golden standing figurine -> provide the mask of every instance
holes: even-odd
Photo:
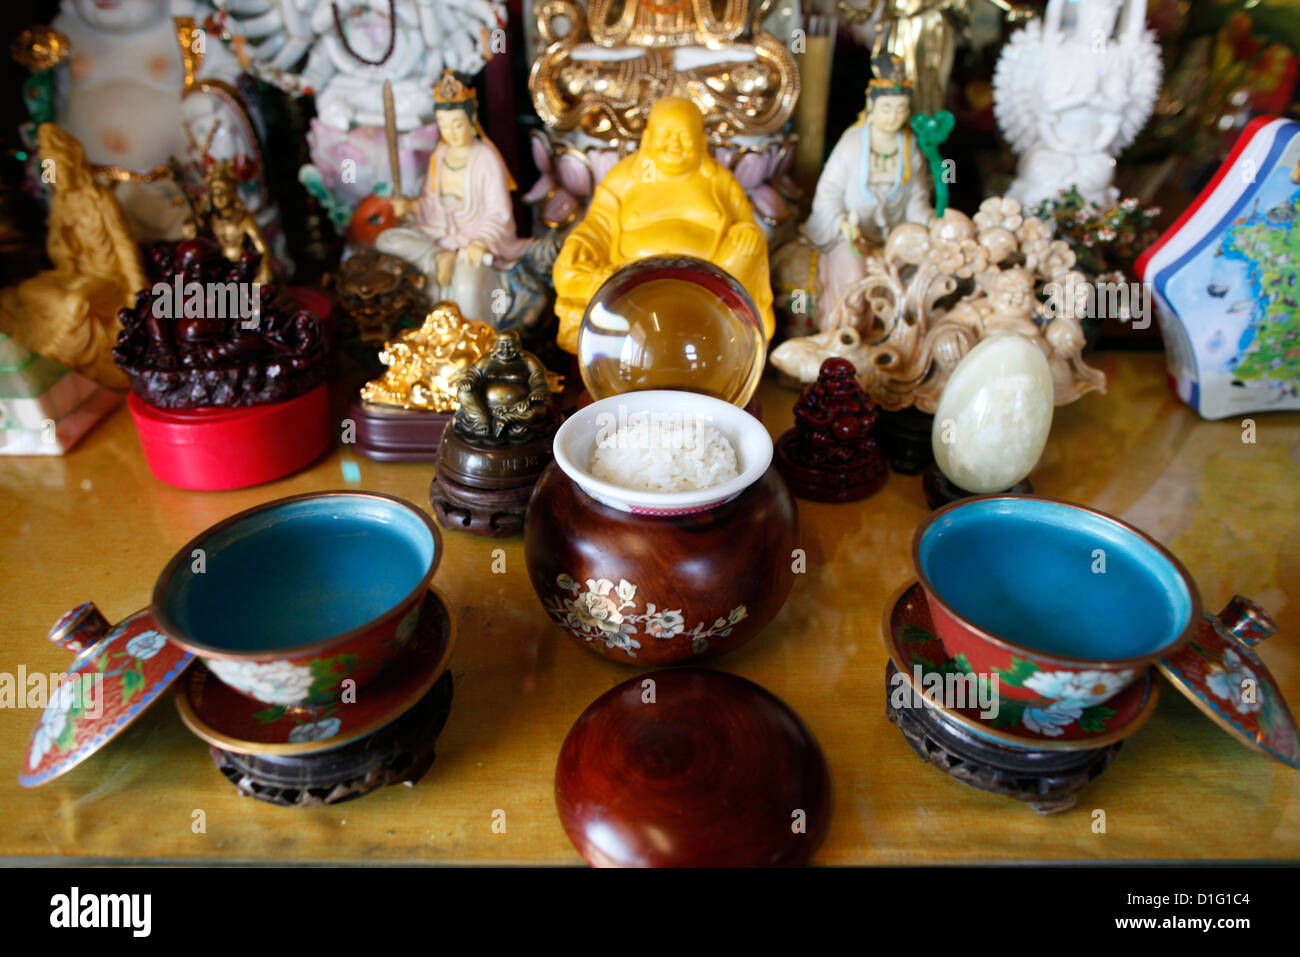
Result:
[[[206,229],[219,244],[226,259],[236,263],[245,252],[245,239],[260,258],[256,281],[263,285],[273,282],[269,250],[263,234],[253,215],[248,211],[238,194],[238,178],[233,162],[229,160],[219,160],[212,164],[205,176],[208,193],[198,201],[195,220],[186,223],[182,232],[189,239]]]
[[[490,351],[497,338],[494,330],[485,323],[464,318],[455,303],[444,301],[435,305],[420,328],[408,331],[386,343],[378,358],[388,368],[383,376],[366,384],[361,391],[361,399],[376,404],[430,412],[453,412],[457,407],[456,379]]]
[[[585,217],[566,238],[553,269],[559,321],[558,344],[568,352],[577,352],[577,333],[588,302],[605,280],[625,264],[656,255],[692,256],[718,265],[743,285],[753,301],[769,341],[775,329],[766,239],[742,186],[731,173],[708,155],[702,114],[691,100],[672,97],[658,101],[650,112],[640,148],[613,167],[595,191]]]
[[[43,171],[54,188],[48,223],[47,252],[55,267],[0,292],[0,330],[37,352],[110,388],[126,389],[128,380],[115,364],[111,352],[121,328],[117,311],[133,304],[136,292],[146,287],[146,278],[139,251],[121,208],[109,190],[97,183],[80,142],[55,124],[45,123],[37,130]]]
[[[873,58],[885,54],[900,57],[914,92],[914,106],[919,113],[932,114],[944,108],[947,88],[954,63],[957,35],[970,24],[972,4],[981,0],[872,0],[864,8],[853,7],[841,0],[839,7],[849,24],[867,23],[880,13],[873,48]],[[1003,12],[1008,22],[1020,22],[1033,16],[1033,10],[1005,0],[987,0]]]

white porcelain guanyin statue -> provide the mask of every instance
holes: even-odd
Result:
[[[396,199],[393,206],[400,217],[413,210],[415,223],[382,231],[374,242],[377,249],[412,263],[429,277],[426,290],[433,301],[449,300],[456,303],[466,318],[494,324],[504,316],[510,303],[506,273],[523,255],[531,241],[517,237],[510,194],[513,185],[508,169],[494,145],[479,133],[475,93],[448,69],[434,90],[435,112],[441,139],[430,160],[428,175],[418,200]]]
[[[1145,27],[1146,0],[1049,0],[1045,15],[1012,36],[1003,49],[995,73],[995,114],[1000,128],[1019,156],[1018,176],[1006,194],[1030,208],[1074,185],[1085,199],[1109,209],[1119,198],[1112,184],[1116,155],[1135,138],[1151,113],[1160,86],[1161,64],[1155,35]]]
[[[904,222],[927,223],[933,214],[930,177],[926,159],[909,124],[912,113],[911,84],[902,77],[902,62],[896,58],[884,56],[876,58],[877,77],[868,84],[865,114],[845,132],[830,155],[817,184],[810,216],[801,229],[805,239],[818,251],[817,288],[814,322],[818,329],[827,330],[833,323],[833,312],[846,287],[864,277],[866,247],[881,245],[892,228]]]

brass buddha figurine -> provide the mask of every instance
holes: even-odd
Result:
[[[522,350],[518,334],[512,330],[498,334],[490,352],[480,358],[456,379],[458,406],[452,427],[464,437],[495,443],[517,443],[531,440],[557,427],[557,415],[552,400],[547,370],[535,356]]]
[[[652,256],[690,256],[713,263],[732,275],[749,293],[762,319],[765,336],[769,341],[774,331],[773,296],[769,275],[767,241],[742,186],[730,172],[708,155],[702,114],[690,99],[670,97],[658,101],[650,111],[640,148],[614,166],[596,189],[586,215],[565,240],[553,269],[559,321],[558,344],[569,353],[577,352],[577,335],[586,305],[605,280],[625,265]]]
[[[438,446],[437,471],[430,486],[430,502],[436,518],[443,526],[496,537],[521,534],[526,507],[535,483],[552,460],[552,441],[561,419],[552,397],[552,378],[538,358],[521,348],[517,332],[498,332],[491,348],[455,380],[458,407]]]

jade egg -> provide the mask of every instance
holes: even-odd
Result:
[[[1046,357],[1034,342],[1018,334],[1004,334],[979,342],[958,362],[941,394],[932,425],[932,445],[937,466],[950,481],[963,490],[976,494],[1005,491],[1024,479],[1038,462],[1050,431],[1054,404],[1053,382]]]

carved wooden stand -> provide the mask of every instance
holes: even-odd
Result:
[[[918,411],[915,407],[908,407],[897,411],[881,411],[876,434],[893,470],[902,474],[918,474],[934,459],[930,441],[934,415]]]
[[[439,524],[446,528],[493,537],[510,537],[522,534],[524,515],[534,485],[552,459],[553,432],[519,445],[481,446],[468,442],[449,426],[440,449],[437,470],[430,486],[430,503]]]
[[[533,486],[514,489],[498,490],[475,489],[436,474],[430,484],[430,504],[441,527],[493,537],[512,537],[522,534],[525,511]]]
[[[970,497],[976,494],[960,488],[952,483],[935,464],[931,463],[923,472],[922,487],[928,505],[932,510],[957,500]],[[1027,477],[1012,488],[1006,490],[1001,494],[1033,494],[1033,486]]]
[[[1081,790],[1108,767],[1123,742],[1099,748],[1079,751],[1025,750],[1004,747],[985,741],[946,719],[938,708],[924,706],[895,708],[891,699],[896,670],[891,661],[886,668],[886,716],[897,726],[914,751],[922,758],[955,779],[971,786],[1021,801],[1041,814],[1057,813],[1073,807]]]
[[[241,794],[281,806],[304,807],[335,804],[357,798],[381,787],[401,782],[412,785],[426,773],[435,760],[435,743],[448,718],[453,694],[452,676],[448,670],[418,703],[391,723],[364,738],[335,749],[303,755],[249,755],[230,752],[210,746],[213,762]]]

